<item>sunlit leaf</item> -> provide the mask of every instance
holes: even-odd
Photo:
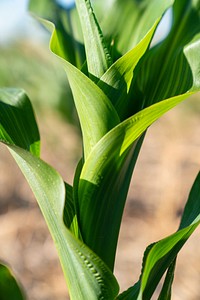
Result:
[[[167,269],[168,270],[160,296],[159,300],[164,299],[170,299],[171,292],[171,288],[173,280],[175,264],[177,255],[183,246],[194,231],[200,223],[200,206],[195,204],[200,202],[200,173],[199,173],[194,183],[188,198],[184,211],[183,216],[179,230],[175,233],[160,241],[149,246],[146,250],[144,254],[143,263],[143,267],[141,277],[136,286],[134,286],[120,295],[117,299],[124,300],[143,300],[141,299],[150,300],[160,280]]]
[[[134,70],[139,61],[146,51],[147,50],[152,38],[159,20],[156,20],[152,27],[142,40],[131,50],[125,54],[114,63],[112,65],[103,75],[99,80],[98,85],[104,92],[111,101],[115,107],[122,120],[125,113],[127,115],[126,108],[127,110],[127,105],[131,100],[132,95],[129,92],[132,81],[134,74]]]
[[[96,18],[93,10],[91,6],[90,0],[76,0],[76,5],[79,15],[83,34],[84,38],[84,43],[86,52],[87,62],[88,71],[91,78],[96,78],[96,80],[100,78],[112,63],[112,60],[108,50],[105,43],[102,32]]]
[[[55,27],[53,23],[40,19],[42,23],[46,24],[52,32],[52,36],[51,40],[50,45],[52,52],[58,56],[68,76],[68,77],[74,98],[75,103],[79,117],[82,130],[83,137],[84,151],[84,156],[87,157],[94,146],[109,130],[119,123],[119,118],[117,113],[114,107],[110,101],[100,88],[91,80],[83,73],[75,67],[70,63],[60,57],[59,46],[57,38],[57,32]]]
[[[25,150],[12,146],[10,151],[21,169],[34,193],[52,236],[57,249],[64,274],[68,285],[70,296],[72,300],[99,299],[105,298],[110,299],[114,299],[118,292],[118,285],[116,280],[111,272],[101,259],[84,244],[73,236],[71,232],[66,227],[63,220],[63,212],[65,201],[65,188],[63,180],[56,171],[40,159],[35,157]]]
[[[101,24],[103,31],[106,36],[111,37],[115,44],[118,52],[122,54],[126,53],[127,51],[131,49],[141,41],[141,40],[147,33],[156,21],[156,20],[162,16],[165,12],[174,2],[174,0],[164,0],[160,1],[154,0],[144,0],[140,1],[136,0],[129,0],[123,1],[119,0],[115,0],[109,8],[107,12],[102,19]]]
[[[11,120],[15,120],[15,118],[21,119],[26,112],[27,101],[20,102],[20,98],[24,99],[24,94],[19,90],[15,90],[15,95],[19,96],[17,103],[21,103],[20,112],[12,110],[11,119],[5,120],[2,126],[3,130],[0,131],[0,140],[4,142],[8,146],[11,153],[15,159],[27,180],[34,193],[47,224],[56,246],[66,280],[68,284],[70,295],[72,300],[99,299],[105,298],[110,299],[114,299],[118,292],[118,284],[112,273],[102,260],[85,245],[79,240],[67,229],[66,224],[75,234],[79,235],[77,221],[72,216],[76,217],[73,205],[71,187],[64,183],[60,175],[51,167],[39,158],[27,150],[27,145],[23,142],[24,136],[27,130],[23,122],[19,122],[18,131],[14,131]],[[10,112],[10,106],[15,107],[16,101],[12,99],[12,93],[8,93],[3,101],[7,104],[9,100],[8,112]],[[30,124],[30,132],[35,131],[37,127],[36,122]],[[16,137],[17,145],[11,138],[13,130]],[[66,214],[64,206],[71,210]],[[33,141],[31,133],[28,142]],[[29,114],[34,114],[30,108]],[[69,197],[69,203],[67,203],[67,197]],[[7,132],[6,136],[2,133]],[[4,111],[6,114],[6,107]]]
[[[191,225],[191,224],[196,223],[200,220],[200,173],[199,173],[193,185],[186,203],[179,228],[180,229],[184,228]],[[162,300],[164,296],[165,298],[163,299],[170,300],[171,298],[171,290],[174,276],[174,272],[176,264],[176,258],[171,264],[166,275],[165,281],[161,292],[159,300]]]
[[[136,141],[147,128],[156,120],[167,111],[188,97],[192,93],[182,95],[163,101],[145,109],[121,123],[105,135],[96,145],[84,163],[80,179],[78,199],[79,201],[78,210],[78,217],[83,239],[89,247],[103,259],[112,270],[113,267],[117,241],[122,214],[130,179],[129,168],[133,169],[138,153],[138,142]]]

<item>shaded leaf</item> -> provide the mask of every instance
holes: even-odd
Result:
[[[64,209],[63,214],[63,220],[68,229],[74,234],[74,236],[81,240],[81,235],[78,224],[77,217],[76,209],[75,207],[73,195],[73,187],[70,185],[66,183],[65,184],[65,193],[66,193]]]
[[[11,271],[10,268],[3,263],[1,261],[0,266],[0,296],[1,300],[25,300],[25,297],[21,287],[19,285]]]
[[[200,173],[199,173],[194,183],[190,192],[189,197],[186,203],[181,220],[180,226],[179,229],[185,228],[191,224],[198,222],[200,217],[200,199],[199,201],[200,195]]]
[[[14,144],[27,150],[28,150],[35,155],[39,156],[40,150],[40,138],[38,128],[35,119],[31,104],[27,96],[24,91],[20,89],[8,88],[1,88],[0,91],[0,141],[4,142],[8,144]],[[23,131],[20,129],[23,128]]]
[[[134,286],[130,287],[130,288],[119,295],[118,296],[116,299],[119,300],[132,300],[137,299],[137,296],[139,292],[140,286],[140,281],[138,281]]]
[[[159,296],[158,300],[171,300],[172,290],[172,286],[174,278],[174,274],[176,263],[176,258],[170,265],[167,271],[167,274],[166,274],[162,289]]]

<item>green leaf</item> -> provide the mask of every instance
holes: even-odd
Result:
[[[124,114],[127,114],[126,110],[127,108],[127,104],[132,96],[129,94],[130,88],[134,74],[134,70],[138,62],[147,50],[158,23],[159,19],[153,24],[152,27],[142,40],[131,50],[124,55],[115,62],[103,75],[99,80],[98,85],[103,91],[111,101],[115,107],[121,119],[123,119]]]
[[[22,289],[19,284],[16,280],[9,267],[4,264],[0,262],[0,296],[1,300],[25,300],[25,297],[23,292]]]
[[[137,299],[137,296],[139,292],[140,286],[140,281],[138,281],[135,285],[131,287],[127,290],[123,292],[119,295],[118,296],[116,299],[119,300],[132,300]]]
[[[167,273],[165,277],[165,281],[164,281],[162,289],[159,296],[158,300],[171,300],[172,290],[172,286],[174,278],[174,274],[176,263],[176,258],[170,265],[167,271]]]
[[[164,239],[156,243],[152,248],[147,256],[142,276],[141,281],[141,286],[139,295],[137,300],[143,299],[147,299],[146,300],[150,299],[164,273],[176,257],[178,253],[181,249],[187,240],[194,231],[200,222],[198,222],[195,224],[187,227]]]
[[[14,144],[25,149],[30,151],[33,155],[39,156],[40,150],[40,138],[38,128],[35,119],[31,104],[27,96],[24,91],[20,89],[8,88],[1,88],[0,91],[0,141],[4,142],[8,144]],[[24,128],[22,133],[21,128]]]
[[[134,85],[134,91],[139,90],[140,98],[138,100],[138,92],[134,96],[133,106],[140,101],[142,108],[159,101],[185,92],[189,90],[196,91],[200,89],[200,61],[199,57],[200,47],[200,11],[199,2],[195,0],[176,0],[173,9],[173,21],[171,31],[165,40],[150,50],[142,62],[138,66],[137,84]]]
[[[180,226],[179,229],[185,228],[191,224],[198,222],[200,219],[200,201],[197,200],[200,198],[200,174],[199,172],[196,179],[190,192],[189,197],[186,203],[181,220]]]
[[[171,293],[171,288],[173,280],[175,264],[177,255],[187,240],[191,235],[200,223],[200,207],[198,204],[194,205],[194,203],[200,203],[200,172],[199,172],[190,192],[184,211],[182,220],[178,231],[177,232],[162,240],[149,246],[146,250],[144,254],[143,263],[143,267],[140,279],[136,285],[141,287],[136,289],[135,286],[132,287],[128,290],[120,295],[117,299],[136,300],[141,300],[143,299],[148,300],[150,299],[158,284],[165,271],[168,270],[159,299],[170,299]]]
[[[77,217],[76,209],[73,196],[73,190],[72,186],[66,183],[65,184],[65,193],[66,193],[64,209],[63,214],[63,220],[68,229],[79,239],[82,240],[81,235],[78,224]]]
[[[154,244],[152,246],[150,250],[145,253],[144,258],[144,264],[142,273],[139,281],[136,286],[134,286],[120,295],[117,299],[124,300],[140,300],[144,299],[146,300],[150,300],[158,284],[164,273],[171,265],[173,269],[173,262],[176,258],[177,255],[187,240],[191,235],[200,223],[199,221],[197,223],[187,227]],[[167,297],[162,299],[168,299],[170,291],[171,285],[165,286],[166,290],[162,290],[162,297]],[[169,276],[172,276],[167,278],[169,280],[173,279],[173,273]]]
[[[53,53],[57,55],[61,62],[68,76],[68,77],[74,98],[75,103],[79,117],[82,130],[83,137],[84,153],[85,158],[88,156],[91,150],[98,141],[112,128],[120,122],[118,115],[111,102],[99,87],[91,80],[84,74],[70,63],[66,61],[60,57],[59,46],[57,38],[57,32],[54,24],[48,21],[42,19],[38,19],[47,26],[48,26],[52,33],[50,47]]]
[[[76,5],[78,12],[81,24],[83,34],[84,38],[84,43],[86,52],[88,71],[91,78],[95,80],[99,79],[104,73],[112,63],[112,59],[111,58],[108,50],[105,43],[102,32],[96,18],[93,10],[91,6],[90,0],[76,0]]]
[[[135,0],[129,0],[123,1],[119,0],[115,0],[111,6],[108,9],[101,22],[101,26],[105,36],[111,37],[114,44],[117,49],[122,55],[139,43],[147,33],[156,21],[157,19],[161,17],[168,8],[173,5],[174,0],[164,0],[160,1],[154,0],[145,0],[141,1]]]
[[[110,101],[98,86],[86,76],[77,69],[68,63],[63,61],[63,65],[67,73],[69,82],[71,87],[80,121],[83,136],[84,150],[84,154],[85,158],[87,158],[92,149],[96,144],[106,133],[120,122],[118,115],[115,109]]]
[[[82,35],[81,28],[77,12],[74,6],[72,6],[67,9],[65,9],[54,0],[42,0],[44,1],[36,0],[29,0],[29,9],[32,13],[35,18],[38,19],[36,16],[46,19],[54,23],[56,28],[57,45],[59,45],[59,55],[63,58],[67,60],[79,68],[81,68],[85,60],[85,52],[83,44],[83,39]],[[45,26],[46,28],[46,24],[42,24]]]
[[[200,193],[200,173],[199,173],[194,183],[189,195],[188,199],[186,203],[179,228],[180,229],[184,228],[191,225],[192,224],[198,222],[200,219],[200,201],[198,201]],[[159,300],[164,300],[162,299],[170,300],[171,298],[171,289],[173,281],[174,276],[174,272],[176,263],[176,259],[175,259],[170,266],[166,275],[165,281],[161,292]]]
[[[68,286],[71,299],[73,300],[98,299],[114,299],[118,292],[118,285],[116,280],[111,272],[99,257],[94,253],[84,244],[72,235],[72,234],[66,227],[63,221],[63,211],[65,200],[65,187],[62,179],[56,171],[40,159],[32,155],[28,152],[14,146],[10,146],[11,153],[15,159],[27,180],[34,193],[45,219],[54,241],[57,249],[63,270]]]
[[[47,27],[48,27],[52,34],[50,45],[50,47],[53,53],[58,56],[68,76],[68,80],[69,80],[80,121],[83,135],[84,155],[86,157],[88,156],[91,150],[98,141],[104,135],[112,128],[119,123],[119,119],[118,115],[111,102],[97,85],[79,70],[70,63],[62,58],[62,50],[60,47],[57,30],[53,23],[50,22],[43,19],[38,18],[39,21]]]
[[[141,111],[135,115],[124,121],[115,127],[110,131],[96,144],[85,162],[81,173],[79,186],[78,197],[79,202],[77,215],[83,239],[87,245],[105,261],[108,266],[112,269],[114,263],[116,247],[120,224],[124,205],[132,172],[139,150],[141,141],[136,141],[149,126],[163,114],[192,94],[188,93],[161,102]]]
[[[12,155],[15,159],[27,180],[34,193],[45,219],[57,248],[63,270],[69,288],[71,299],[81,300],[90,299],[94,300],[101,299],[114,299],[118,292],[118,284],[112,273],[102,260],[85,245],[79,240],[67,229],[66,224],[74,233],[79,234],[77,221],[73,204],[71,185],[65,184],[59,174],[51,167],[39,158],[27,150],[27,145],[23,141],[28,127],[30,131],[30,137],[29,142],[32,141],[32,133],[37,129],[35,120],[31,123],[32,119],[27,120],[27,128],[23,122],[18,121],[18,129],[17,132],[11,123],[17,118],[20,120],[27,111],[27,97],[25,101],[19,101],[24,99],[24,93],[15,90],[15,95],[18,95],[17,102],[12,93],[6,94],[6,98],[4,98],[5,104],[9,103],[8,109],[5,105],[4,113],[5,117],[2,129],[0,132],[0,140],[4,142],[9,148]],[[15,110],[16,102],[21,104],[19,114],[18,110]],[[28,111],[31,117],[33,112],[30,108]],[[17,143],[15,146],[12,136],[14,136]],[[67,215],[64,206],[70,210]],[[10,118],[5,116],[12,111]],[[4,132],[8,133],[5,136]],[[69,203],[67,203],[68,199],[69,196]],[[11,109],[13,102],[13,109]]]

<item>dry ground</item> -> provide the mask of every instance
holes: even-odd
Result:
[[[190,109],[189,103],[181,105],[162,118],[152,126],[148,133],[135,170],[126,206],[121,230],[117,255],[115,273],[123,290],[133,284],[138,278],[140,270],[143,251],[148,244],[165,236],[175,231],[178,225],[181,213],[190,188],[195,177],[200,168],[200,105],[195,106],[195,112]],[[13,268],[25,289],[29,300],[51,300],[55,299],[62,300],[67,299],[67,290],[54,246],[45,223],[34,198],[26,182],[5,147],[0,146],[0,258],[8,262]],[[72,181],[75,164],[78,160],[81,152],[81,144],[77,131],[71,126],[66,124],[57,113],[50,112],[38,118],[42,139],[42,158],[59,170],[66,181]],[[200,230],[197,230],[180,255],[178,262],[172,300],[200,300]]]

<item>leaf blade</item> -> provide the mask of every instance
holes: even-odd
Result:
[[[87,60],[87,64],[90,77],[95,79],[96,78],[100,78],[107,69],[111,65],[112,61],[111,57],[105,43],[101,29],[98,23],[93,10],[91,4],[90,0],[76,0],[76,5],[78,12],[81,24],[83,34]]]
[[[200,88],[200,78],[199,73],[200,67],[199,63],[200,39],[200,17],[198,3],[192,0],[192,1],[185,0],[183,1],[175,1],[173,8],[173,21],[171,30],[168,36],[162,42],[151,49],[138,67],[138,72],[137,81],[134,88],[140,91],[140,97],[141,105],[145,107],[162,100],[189,91],[198,91]],[[138,95],[134,93],[134,105],[138,100]]]
[[[69,80],[80,121],[83,135],[84,154],[86,158],[94,146],[103,135],[104,135],[120,121],[117,112],[108,98],[98,86],[84,74],[70,63],[65,60],[60,56],[58,40],[57,41],[56,29],[53,23],[42,19],[40,21],[48,26],[52,33],[50,44],[50,48],[54,54],[58,57],[62,64],[67,74]]]
[[[118,284],[113,274],[100,258],[70,232],[66,225],[70,226],[72,223],[72,232],[78,235],[78,225],[76,220],[72,220],[71,215],[76,217],[73,204],[71,187],[66,185],[68,189],[67,194],[70,197],[68,206],[71,210],[66,218],[64,224],[63,215],[63,211],[67,201],[66,194],[65,185],[60,175],[51,167],[35,155],[28,151],[26,145],[23,141],[23,133],[26,133],[27,128],[23,126],[24,124],[19,122],[18,133],[17,139],[10,141],[10,136],[4,137],[3,142],[8,146],[11,153],[27,180],[34,193],[47,224],[56,246],[66,280],[70,290],[71,299],[83,300],[88,298],[96,300],[103,298],[114,298],[118,292]],[[4,124],[5,131],[13,135],[13,130],[12,123],[10,120]],[[28,100],[20,102],[22,106],[20,113],[23,118],[26,106]],[[30,118],[30,124],[35,128],[36,121],[32,123]],[[12,105],[12,96],[9,100],[10,107]],[[2,131],[0,131],[0,139],[2,142]],[[15,118],[19,117],[18,112],[15,116]],[[11,112],[9,106],[8,112]],[[32,141],[31,136],[29,141]],[[14,141],[17,141],[16,146]],[[6,104],[8,101],[6,97]],[[15,108],[15,101],[13,104]],[[14,115],[15,110],[12,111]]]
[[[56,1],[46,0],[41,1],[39,0],[29,0],[29,10],[35,19],[40,20],[40,18],[46,19],[55,24],[56,30],[57,45],[59,45],[59,53],[61,57],[67,60],[80,69],[85,61],[85,50],[84,50],[82,34],[80,28],[80,24],[77,12],[73,4],[66,9]],[[44,23],[43,25],[49,30],[48,26]]]
[[[200,207],[194,205],[195,202],[199,203],[200,199],[200,172],[199,172],[194,182],[188,197],[184,211],[183,216],[183,220],[181,220],[181,224],[177,232],[147,247],[143,259],[143,268],[141,274],[140,279],[137,284],[137,290],[134,286],[120,295],[119,299],[133,300],[150,299],[162,276],[167,269],[168,270],[159,299],[171,299],[171,289],[173,281],[174,271],[177,256],[182,247],[200,223]]]
[[[159,21],[159,19],[155,21],[155,22],[143,39],[131,50],[118,59],[115,63],[113,63],[109,69],[103,74],[98,83],[98,85],[104,92],[111,101],[115,107],[121,119],[122,119],[126,111],[127,104],[130,100],[131,96],[132,95],[128,96],[130,89],[131,84],[134,74],[134,70],[140,60],[147,50],[150,42],[157,26]]]
[[[172,6],[174,2],[173,0],[166,0],[162,1],[152,0],[151,1],[147,0],[142,1],[134,0],[128,0],[124,1],[116,0],[111,6],[107,13],[104,17],[101,24],[105,36],[112,37],[115,42],[117,50],[120,54],[124,54],[138,44],[150,29],[158,18],[162,16],[168,8]],[[123,33],[126,32],[126,34]]]
[[[89,297],[92,299],[101,299],[101,297],[109,297],[114,298],[118,292],[118,285],[116,280],[108,268],[88,247],[73,236],[65,226],[63,220],[63,211],[65,199],[65,188],[62,179],[56,171],[45,163],[40,159],[31,155],[29,152],[14,146],[10,146],[12,156],[14,157],[34,193],[48,226],[58,252],[61,264],[69,289],[70,295],[72,300],[78,299],[83,300]]]
[[[95,146],[86,160],[81,173],[78,192],[79,210],[78,216],[80,216],[79,222],[84,241],[109,265],[112,270],[113,267],[117,241],[121,218],[122,213],[128,189],[128,183],[126,183],[126,172],[129,168],[130,161],[134,155],[134,151],[137,147],[138,139],[153,122],[166,112],[193,93],[188,93],[163,101],[143,110],[135,115],[124,121],[107,133]],[[128,180],[131,178],[128,175]]]
[[[5,264],[1,262],[0,263],[0,290],[1,300],[14,300],[12,299],[19,300],[25,300],[25,296],[23,291],[9,267]]]
[[[40,149],[40,138],[38,129],[32,107],[29,99],[23,90],[19,89],[9,88],[1,88],[0,91],[0,137],[1,135],[0,141],[4,142],[8,144],[15,144],[23,148],[28,150],[35,155],[39,157]],[[21,133],[21,128],[23,128],[23,133]]]

